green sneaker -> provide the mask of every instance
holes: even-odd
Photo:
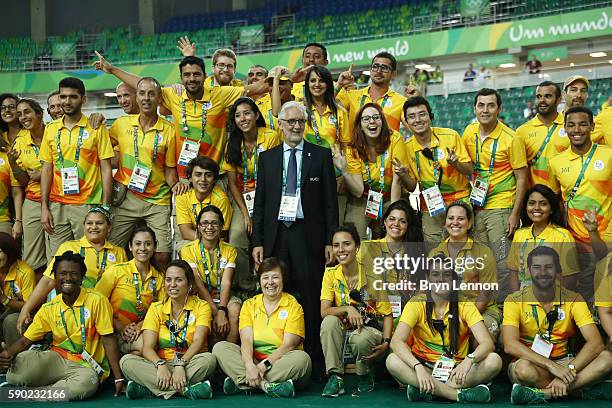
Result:
[[[486,385],[482,384],[471,388],[459,389],[457,392],[458,402],[465,403],[485,403],[489,402],[491,398],[491,394],[489,389]]]
[[[280,397],[291,398],[295,397],[295,391],[292,379],[283,382],[277,383],[268,383],[265,388],[265,392],[267,396],[276,398]]]
[[[197,383],[189,386],[184,389],[183,396],[184,396],[192,400],[203,399],[212,399],[213,395],[211,386],[209,380]]]
[[[359,375],[359,380],[357,390],[361,393],[374,391],[374,379],[373,374],[369,373],[364,375]]]
[[[133,381],[128,381],[126,388],[126,399],[138,399],[152,396],[153,395],[149,389],[144,386]]]
[[[582,390],[582,399],[591,400],[612,400],[612,381],[604,381]]]
[[[512,404],[515,405],[534,404],[545,403],[546,401],[544,394],[539,389],[523,386],[519,384],[514,384],[511,393],[511,397],[510,399]]]
[[[225,395],[234,395],[239,393],[242,391],[235,383],[230,377],[226,377],[223,383],[223,391]]]
[[[407,399],[412,402],[421,401],[431,401],[433,397],[431,394],[426,393],[422,393],[419,388],[408,384],[406,388]]]
[[[332,374],[326,384],[323,390],[322,395],[324,397],[337,397],[345,393],[344,386],[344,382],[343,378],[335,374]]]

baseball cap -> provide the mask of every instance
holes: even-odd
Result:
[[[566,79],[564,83],[563,90],[565,91],[569,85],[570,86],[573,82],[577,81],[581,81],[585,83],[588,89],[590,86],[590,84],[587,78],[581,75],[573,75]]]

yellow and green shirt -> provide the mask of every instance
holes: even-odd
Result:
[[[292,84],[292,90],[291,94],[294,96],[294,100],[298,102],[302,102],[304,100],[305,86],[305,81],[300,81],[302,82],[297,82]]]
[[[412,353],[418,358],[434,364],[444,353],[442,338],[438,332],[431,328],[427,322],[426,305],[426,295],[422,294],[412,298],[406,303],[399,321],[404,323],[412,328],[411,337],[413,341],[411,348]],[[454,357],[456,361],[460,361],[464,359],[468,353],[470,329],[475,325],[484,320],[473,302],[460,302],[458,304],[460,317],[457,353]],[[450,347],[450,329],[444,330],[444,345],[448,350]],[[449,307],[448,304],[443,320],[447,328],[449,327]]]
[[[3,278],[0,274],[0,282],[3,282],[2,287],[3,292],[8,298],[20,301],[27,301],[33,290],[36,283],[34,270],[24,261],[22,260],[17,260],[9,269],[8,273]]]
[[[563,200],[567,207],[568,228],[574,237],[577,243],[590,243],[589,233],[581,222],[585,212],[595,209],[597,213],[598,230],[601,237],[605,242],[612,242],[612,193],[612,147],[594,144],[589,152],[581,156],[573,152],[571,148],[551,159],[550,164],[550,179],[548,185],[556,193],[561,192]],[[574,197],[570,199],[571,193],[585,164],[593,151],[593,155],[585,170],[584,176]]]
[[[165,323],[172,320],[171,298],[167,298],[166,300],[153,303],[148,310],[142,326],[142,330],[150,330],[158,334],[158,348],[157,352],[160,358],[170,362],[174,357],[175,350],[184,353],[192,343],[197,326],[211,327],[212,316],[212,312],[208,303],[195,296],[189,296],[186,304],[178,318],[178,328],[181,328],[177,335],[173,336]],[[207,343],[205,339],[203,347],[199,352],[203,352],[207,351]],[[186,347],[180,347],[186,343]]]
[[[270,94],[266,94],[255,101],[260,113],[264,119],[268,128],[272,130],[280,130],[278,123],[278,119],[273,114],[272,107],[272,103]]]
[[[595,143],[603,144],[612,147],[612,107],[606,105],[594,119],[595,128],[591,135],[591,140]]]
[[[14,145],[14,149],[20,153],[20,155],[17,160],[18,166],[24,171],[40,171],[42,167],[41,161],[39,159],[40,147],[35,144],[29,130],[22,129],[15,140]],[[40,181],[34,181],[30,178],[27,186],[25,190],[27,199],[33,201],[41,202]]]
[[[612,252],[609,252],[607,256],[601,260],[596,264],[594,286],[595,284],[595,306],[600,307],[612,307],[612,274],[610,271],[610,264],[612,260]]]
[[[84,327],[85,339],[85,349],[98,364],[103,368],[104,372],[101,381],[109,376],[110,368],[101,337],[113,333],[112,316],[112,308],[108,299],[93,289],[81,288],[80,294],[71,308],[63,302],[63,295],[59,295],[49,302],[44,304],[34,317],[32,324],[26,330],[24,337],[33,342],[41,340],[47,333],[51,332],[53,337],[51,349],[67,360],[75,362],[86,367],[91,367],[81,356],[83,350],[82,333]]]
[[[205,284],[209,292],[213,298],[220,296],[221,281],[223,273],[227,268],[236,268],[237,251],[234,247],[220,240],[218,247],[210,251],[206,250],[198,238],[197,240],[187,243],[180,251],[180,258],[188,262],[195,271],[197,271],[200,277]]]
[[[305,326],[303,308],[291,294],[283,293],[281,298],[275,310],[268,317],[263,300],[263,293],[246,300],[241,309],[239,321],[239,329],[240,331],[248,327],[252,327],[253,339],[254,358],[260,361],[266,358],[282,345],[285,333],[290,333],[300,337],[303,339],[305,335]],[[303,349],[301,344],[298,349]]]
[[[422,153],[423,149],[416,137],[409,138],[405,145],[404,157],[398,158],[401,162],[407,164],[412,177],[420,183],[421,192],[437,184],[439,188],[446,205],[458,200],[466,199],[469,195],[469,183],[468,178],[457,170],[447,161],[448,155],[447,149],[453,150],[457,156],[460,163],[471,163],[468,153],[458,133],[452,129],[433,127],[429,149],[434,153],[434,160],[427,159]],[[421,195],[421,208],[428,210],[424,200]],[[438,184],[440,169],[442,176]],[[438,170],[434,169],[437,165]]]
[[[351,140],[351,135],[349,130],[348,113],[344,108],[338,106],[336,116],[332,112],[328,105],[323,115],[319,114],[318,110],[312,106],[311,111],[312,118],[307,122],[304,134],[304,139],[313,144],[329,148],[335,144],[348,144]]]
[[[564,127],[564,118],[562,113],[558,113],[552,124],[548,127],[542,123],[537,115],[533,118],[516,129],[516,136],[525,146],[527,161],[529,165],[531,185],[540,184],[548,185],[549,176],[549,163],[550,159],[567,149],[570,144],[567,134]],[[542,151],[541,148],[550,133],[549,140]]]
[[[483,140],[481,139],[479,122],[476,122],[467,126],[463,134],[462,138],[474,167],[475,175],[487,179],[489,184],[484,209],[513,208],[517,182],[513,171],[527,167],[525,149],[523,145],[515,135],[514,131],[499,121],[490,135]],[[491,155],[495,149],[495,159],[490,173]]]
[[[228,230],[231,224],[231,219],[233,210],[228,198],[224,191],[219,186],[215,186],[209,196],[200,202],[197,198],[194,189],[190,189],[187,193],[177,196],[175,200],[176,214],[177,225],[187,224],[191,224],[193,228],[196,228],[196,218],[199,213],[205,206],[210,205],[218,207],[222,212],[224,219],[223,231]]]
[[[19,183],[15,178],[6,153],[0,151],[0,222],[7,222],[11,220],[9,206],[11,198],[11,187],[20,187]]]
[[[99,253],[86,238],[82,237],[82,239],[64,242],[60,245],[55,255],[58,256],[68,251],[84,256],[87,269],[86,275],[81,286],[85,288],[94,288],[100,277],[112,264],[126,262],[127,258],[124,249],[116,246],[106,241],[102,249]],[[52,270],[55,260],[53,256],[43,275],[53,279]]]
[[[531,347],[536,335],[546,333],[548,329],[548,324],[546,320],[546,312],[533,293],[533,287],[530,285],[508,296],[504,302],[503,325],[513,326],[519,329],[520,340],[526,347]],[[559,308],[563,318],[556,321],[551,334],[551,341],[553,348],[550,355],[550,359],[558,359],[566,356],[568,352],[568,340],[576,334],[576,327],[580,328],[586,325],[594,323],[587,304],[579,294],[563,288],[560,296],[558,284],[553,308]]]
[[[119,152],[120,156],[117,171],[114,177],[116,181],[128,187],[135,166],[137,162],[151,170],[150,176],[144,192],[131,191],[137,196],[150,203],[160,205],[170,205],[171,194],[170,187],[165,180],[165,167],[172,168],[176,167],[175,151],[176,147],[174,131],[170,122],[159,116],[155,124],[145,134],[139,122],[140,115],[127,115],[117,119],[110,128],[110,138],[115,151]],[[136,159],[135,146],[138,151],[138,160]]]
[[[401,122],[401,118],[403,114],[403,105],[407,98],[394,91],[390,88],[385,95],[376,101],[373,102],[369,94],[370,86],[365,87],[365,88],[347,91],[344,87],[338,94],[336,99],[348,110],[349,116],[349,126],[352,132],[357,114],[361,108],[366,104],[372,102],[379,104],[382,108],[389,127],[395,131],[399,131]]]
[[[102,189],[101,160],[114,158],[114,155],[108,132],[105,126],[100,126],[97,130],[90,127],[87,115],[82,115],[78,123],[70,130],[64,126],[64,117],[54,120],[46,126],[41,146],[39,157],[41,161],[52,164],[53,168],[52,182],[49,197],[50,201],[66,204],[78,205],[89,204],[102,204]],[[69,168],[78,167],[79,183],[79,194],[64,195],[62,188],[62,168]],[[58,143],[58,137],[63,162],[59,160]],[[78,162],[75,162],[78,149],[79,153]],[[80,150],[78,148],[80,138],[82,140]]]
[[[137,269],[134,260],[128,262],[115,264],[109,267],[107,271],[103,273],[95,288],[98,292],[102,294],[110,300],[113,310],[113,317],[117,319],[124,325],[128,325],[134,322],[138,322],[144,319],[147,310],[151,304],[165,298],[164,277],[152,265],[144,281]],[[137,307],[137,302],[139,296],[145,310],[139,311]]]

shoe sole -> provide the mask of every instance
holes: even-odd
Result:
[[[342,390],[341,388],[337,394],[322,394],[322,397],[327,397],[336,398],[340,396],[341,395],[345,394],[345,389],[343,388]]]

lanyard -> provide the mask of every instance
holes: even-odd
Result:
[[[445,339],[444,334],[446,327],[446,325],[442,319],[434,319],[432,323],[436,331],[438,331],[440,334],[442,342],[442,348],[444,355],[451,357],[452,357],[454,353],[451,353],[448,349],[445,344]]]
[[[76,169],[80,157],[80,153],[83,137],[85,127],[80,127],[79,133],[77,141],[77,147],[75,157],[74,166]],[[57,147],[58,159],[60,163],[62,168],[64,168],[64,158],[61,149],[60,136],[61,138],[61,128],[57,134],[56,141]]]
[[[384,189],[385,184],[384,183],[385,167],[385,163],[388,151],[385,151],[381,156],[380,176],[379,178],[380,192],[382,193]],[[369,162],[367,159],[365,162],[366,167],[367,183],[369,187],[372,187],[372,182],[370,169]]]
[[[389,96],[387,95],[385,95],[381,104],[380,103],[381,108],[384,108],[387,103]],[[360,102],[360,109],[362,108],[364,104],[367,97],[368,96],[364,94],[361,99]]]
[[[182,328],[178,328],[174,331],[169,328],[170,336],[170,344],[176,353],[178,346],[182,349],[186,348],[187,338],[187,329],[189,321],[190,311],[191,310],[187,310],[185,314],[184,322]],[[176,340],[176,336],[182,329],[182,334],[177,338],[181,341],[179,346]]]
[[[547,313],[543,322],[546,322],[548,319],[548,327],[546,333],[544,334],[541,333],[541,324],[539,320],[537,309],[536,305],[532,304],[532,312],[535,319],[538,327],[538,331],[546,340],[550,340],[552,331],[557,320],[559,315],[559,306],[555,305],[555,313]]]
[[[527,238],[521,247],[519,264],[520,270],[520,276],[522,277],[526,276],[526,270],[524,262],[525,262],[525,255],[529,241],[529,238]],[[534,248],[540,246],[545,242],[544,239],[540,239],[539,243],[536,241],[534,236],[534,243],[536,244]]]
[[[268,113],[269,115],[269,126],[271,130],[274,130],[274,119],[272,109],[269,109]]]
[[[63,312],[60,306],[60,314],[62,322],[67,339],[70,343],[75,353],[82,353],[85,349],[86,344],[85,323],[84,310],[84,306],[80,306],[80,311],[79,309],[80,317],[80,327],[82,346],[82,351],[78,352],[76,346],[71,339],[69,333],[68,335],[68,330],[65,317]],[[75,322],[77,321],[76,316],[73,308],[71,307]]]
[[[206,135],[207,111],[211,106],[210,102],[202,102],[202,111],[201,134],[199,140],[200,144]],[[182,120],[182,128],[186,139],[188,137],[187,133],[189,129],[187,124],[186,111],[186,101],[184,98],[182,101],[182,110],[181,114]],[[195,112],[196,101],[193,101],[194,107]]]
[[[497,150],[498,142],[499,139],[495,139],[493,143],[491,154],[491,159],[490,161],[488,174],[487,178],[489,178],[492,173],[495,160],[495,155]],[[480,160],[479,137],[477,133],[475,136],[476,159],[476,164],[479,171],[481,168]],[[482,147],[480,148],[484,147],[484,142]]]
[[[249,179],[248,172],[248,159],[246,146],[243,141],[243,191],[246,192],[247,187],[247,183]],[[259,144],[255,144],[252,155],[254,165],[253,178],[256,186],[257,180],[257,164]]]
[[[434,147],[432,151],[433,153],[433,175],[435,180],[438,180],[440,166],[438,162],[438,148]],[[420,159],[420,155],[418,150],[416,153],[415,151],[415,157],[418,175],[421,176]]]
[[[340,282],[339,285],[339,290],[341,298],[341,306],[345,306],[349,304],[351,302],[346,302],[345,298],[349,296],[348,295],[345,291],[345,287],[343,282]]]
[[[99,253],[100,252],[96,251],[96,268],[98,268],[98,278],[104,273],[107,263],[108,249],[104,247],[103,251],[103,255],[102,260],[100,265]],[[79,252],[81,257],[85,258],[85,248],[81,247]]]
[[[134,144],[134,154],[136,165],[139,161],[139,152],[137,140],[138,132],[138,127],[134,126],[133,134]],[[153,150],[152,163],[152,167],[154,166],[156,161],[158,150],[159,137],[159,133],[156,132],[155,137]],[[143,131],[143,138],[142,142],[144,145],[144,141],[145,135]]]
[[[201,242],[199,243],[200,249],[200,253],[202,261],[202,265],[204,269],[205,277],[208,291],[212,294],[213,288],[211,281],[211,276],[212,272],[208,266],[208,258],[210,254],[204,247],[203,243]],[[220,265],[221,255],[220,246],[218,243],[215,253],[216,257],[217,287],[217,291],[216,296],[220,298],[221,291],[221,287],[222,273]],[[211,256],[211,267],[213,263]]]
[[[13,281],[9,281],[9,285],[10,289],[13,294],[14,298],[16,299],[18,298],[18,294],[16,288],[15,282]]]
[[[136,298],[137,304],[142,304],[143,302],[142,301],[141,290],[144,291],[145,280],[144,282],[143,280],[142,287],[141,289],[139,282],[138,273],[133,273],[133,283],[135,287],[136,293]],[[154,276],[151,281],[152,291],[152,302],[158,301],[157,300],[157,296],[156,279]]]
[[[568,197],[566,202],[569,203],[574,197],[577,192],[580,185],[585,174],[586,170],[592,159],[597,148],[598,144],[594,144],[593,147],[586,160],[583,164],[581,171],[577,179],[573,188]]]
[[[296,176],[297,180],[296,181],[296,191],[297,193],[300,189],[301,185],[301,171],[302,159],[301,157],[298,163],[297,153],[301,150],[296,149],[295,155],[296,154],[297,175]],[[287,174],[287,164],[289,164],[285,162],[285,152],[283,152],[283,171],[282,186],[282,190],[283,194],[284,194],[286,190]]]
[[[313,131],[314,131],[316,140],[318,145],[322,144],[321,143],[321,139],[320,132],[318,127],[317,120],[314,115],[314,111],[313,110],[311,117],[312,117],[311,124]],[[339,127],[338,122],[334,114],[332,112],[329,119],[331,123],[335,126],[336,140],[336,144],[339,140]],[[321,121],[322,123],[322,120],[323,116],[320,116]]]
[[[539,159],[543,153],[547,145],[556,129],[558,125],[557,123],[554,123],[548,131],[548,132],[543,142],[538,151],[529,164],[533,166]]]

